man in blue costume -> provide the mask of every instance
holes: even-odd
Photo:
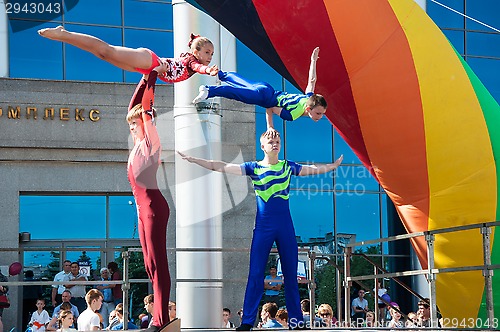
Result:
[[[266,132],[260,138],[261,148],[265,155],[263,160],[259,161],[246,162],[241,165],[192,157],[179,152],[183,159],[201,166],[210,170],[238,175],[248,175],[252,180],[256,195],[257,209],[256,219],[250,254],[250,264],[249,273],[243,308],[243,317],[241,325],[236,330],[250,330],[254,324],[264,287],[263,282],[265,270],[270,250],[275,241],[281,259],[284,278],[286,283],[285,292],[285,299],[291,328],[300,328],[304,326],[296,275],[298,259],[298,248],[289,206],[289,200],[290,180],[292,175],[301,176],[326,173],[335,169],[340,165],[343,157],[338,158],[334,163],[322,165],[301,165],[289,160],[279,160],[278,156],[281,146],[279,132],[272,133]]]

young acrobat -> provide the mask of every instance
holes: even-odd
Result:
[[[217,75],[219,68],[215,65],[209,66],[214,52],[214,47],[212,42],[208,38],[197,35],[191,34],[190,40],[188,44],[190,51],[182,54],[176,58],[161,58],[149,49],[145,48],[132,48],[110,45],[102,40],[90,35],[68,31],[61,26],[54,28],[47,28],[38,30],[39,34],[46,38],[66,43],[91,53],[97,57],[110,63],[126,71],[137,72],[147,75],[156,67],[165,62],[170,68],[158,77],[168,83],[175,83],[183,81],[189,78],[196,73],[206,74],[213,76]]]
[[[314,93],[316,81],[316,63],[319,56],[319,47],[316,47],[312,52],[309,72],[308,83],[304,94],[294,94],[276,90],[268,82],[255,82],[244,78],[234,72],[224,72],[219,69],[218,77],[223,84],[216,86],[201,85],[199,89],[199,94],[193,101],[194,104],[206,99],[214,97],[222,97],[240,101],[248,104],[260,106],[266,108],[267,132],[277,134],[273,122],[273,113],[288,121],[293,121],[302,116],[309,116],[313,121],[317,121],[321,119],[325,113],[327,108],[327,103],[325,99],[322,95]]]
[[[322,165],[301,165],[289,160],[279,160],[278,156],[281,146],[279,133],[274,134],[266,132],[262,134],[260,139],[261,147],[265,155],[263,160],[259,161],[246,162],[241,165],[192,157],[180,152],[179,155],[185,160],[210,170],[237,175],[248,175],[252,180],[256,196],[257,209],[255,225],[250,254],[250,263],[248,279],[244,301],[242,323],[236,330],[249,330],[253,327],[264,288],[263,282],[266,265],[272,245],[276,243],[281,262],[284,279],[286,283],[285,292],[286,305],[291,328],[297,328],[304,325],[297,280],[298,249],[295,232],[289,206],[290,179],[292,175],[301,176],[326,173],[334,170],[341,164],[343,156],[339,157],[334,163]]]

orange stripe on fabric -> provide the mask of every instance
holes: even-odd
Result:
[[[390,5],[385,1],[361,0],[324,1],[349,75],[363,138],[371,161],[380,182],[397,207],[409,232],[428,230],[429,194],[423,114],[418,79],[415,72],[412,55],[405,34]],[[421,238],[417,250],[421,261],[425,265],[427,260],[425,243]]]

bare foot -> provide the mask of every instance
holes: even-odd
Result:
[[[67,31],[61,26],[59,26],[55,28],[47,28],[38,30],[38,34],[46,38],[54,40],[59,40],[63,33]]]

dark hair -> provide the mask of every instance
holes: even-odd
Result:
[[[225,307],[224,309],[223,307],[223,312],[229,312],[227,313],[231,314],[231,310],[229,308]]]
[[[325,108],[326,109],[327,108],[327,104],[326,100],[322,95],[318,94],[312,94],[314,95],[310,96],[306,103],[306,106],[310,107],[311,110],[317,106],[321,106]]]
[[[309,299],[303,299],[303,301],[302,299],[300,303],[301,305],[301,310],[304,312],[309,312],[310,310],[310,303]]]
[[[277,269],[276,265],[271,265],[269,269]]]
[[[418,306],[422,306],[427,309],[430,307],[430,300],[429,298],[425,298],[423,299],[418,302]]]
[[[118,271],[118,264],[115,262],[109,262],[107,266],[108,270],[112,270],[110,271],[114,272]]]
[[[34,272],[31,270],[27,270],[26,272],[25,270],[24,276],[25,274],[25,278],[33,278],[34,276]]]
[[[276,303],[272,302],[268,302],[263,305],[262,310],[265,310],[263,311],[268,312],[271,317],[271,318],[275,318],[278,310],[278,307]]]

